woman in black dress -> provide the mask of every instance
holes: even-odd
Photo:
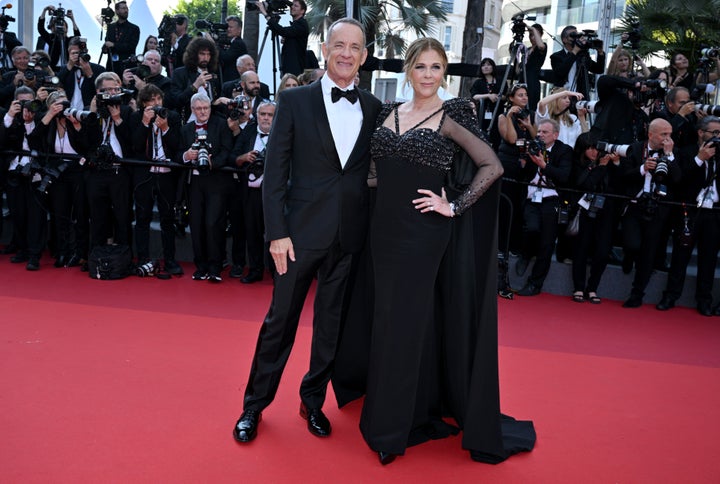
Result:
[[[480,67],[482,76],[473,82],[470,92],[472,99],[478,103],[478,117],[480,121],[482,130],[487,133],[498,98],[500,84],[497,79],[496,66],[495,62],[490,58],[483,58],[480,63]]]
[[[410,44],[403,69],[415,96],[405,104],[389,104],[381,112],[371,148],[377,173],[377,199],[372,221],[370,238],[375,278],[375,304],[366,397],[359,426],[368,445],[378,453],[381,463],[386,465],[409,446],[457,432],[457,428],[444,422],[442,416],[451,416],[464,431],[463,445],[476,461],[499,462],[515,452],[532,448],[534,433],[531,422],[514,422],[527,438],[518,448],[503,441],[497,384],[497,319],[494,287],[484,284],[494,264],[485,262],[486,271],[461,257],[473,252],[473,206],[503,173],[500,163],[478,130],[477,122],[468,100],[458,99],[443,102],[437,94],[448,63],[442,46],[436,39],[420,39]],[[494,218],[490,216],[476,244],[489,243],[485,255],[494,259]],[[466,189],[447,195],[453,185],[447,181],[465,179]],[[470,166],[455,162],[460,147],[474,163]],[[463,250],[457,248],[466,240],[470,244]],[[481,299],[485,306],[476,307]]]

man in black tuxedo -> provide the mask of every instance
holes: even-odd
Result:
[[[171,37],[172,45],[164,47],[163,54],[162,64],[166,69],[168,77],[172,77],[175,69],[183,66],[184,53],[191,39],[187,32],[189,19],[184,15],[180,14],[174,16],[175,30]],[[169,54],[166,55],[167,50],[164,49],[169,49]]]
[[[673,200],[673,192],[680,181],[681,171],[673,153],[672,126],[668,121],[659,118],[652,121],[649,126],[647,142],[638,142],[631,144],[626,158],[621,159],[620,169],[623,182],[625,195],[632,198],[622,219],[623,245],[627,255],[637,262],[630,297],[624,302],[623,307],[632,308],[641,307],[644,293],[651,276],[656,253],[663,229],[671,208],[662,202],[666,200]],[[662,181],[658,178],[664,170]]]
[[[242,93],[242,87],[240,81],[240,79],[245,72],[250,71],[257,72],[255,61],[248,53],[239,57],[236,62],[236,70],[238,74],[234,80],[224,82],[222,86],[222,97],[232,98]],[[270,99],[269,86],[261,81],[260,83],[260,97],[263,99]]]
[[[248,51],[245,43],[241,36],[242,30],[242,20],[237,16],[233,15],[227,17],[225,21],[228,25],[227,32],[229,43],[224,45],[219,45],[220,68],[222,73],[222,81],[226,82],[238,79],[239,75],[236,66],[236,62],[239,57],[246,55]]]
[[[354,77],[367,55],[364,32],[359,22],[345,17],[332,24],[322,49],[327,65],[327,75],[319,82],[309,86],[286,90],[281,93],[266,156],[263,190],[266,237],[276,269],[272,302],[261,328],[244,399],[244,411],[233,429],[233,436],[239,442],[248,442],[255,438],[262,411],[274,398],[293,343],[304,301],[314,277],[318,279],[316,292],[310,367],[300,386],[301,416],[306,419],[309,431],[319,437],[330,436],[331,425],[321,410],[330,378],[340,330],[342,310],[352,255],[360,250],[366,237],[369,197],[367,184],[370,139],[381,103],[369,93],[354,88]]]
[[[572,166],[573,153],[572,148],[558,140],[559,132],[559,125],[555,120],[542,120],[538,125],[537,137],[545,143],[545,148],[538,154],[530,154],[523,167],[522,180],[530,182],[524,210],[525,242],[521,256],[517,261],[516,272],[523,276],[532,255],[537,255],[531,273],[523,287],[517,294],[521,296],[533,296],[539,294],[550,267],[557,236],[559,197],[557,189],[568,183]]]
[[[169,78],[161,74],[162,69],[160,52],[153,50],[148,50],[144,55],[142,63],[142,67],[137,67],[130,69],[126,69],[123,73],[123,83],[126,88],[133,91],[133,97],[137,96],[137,93],[147,85],[151,84],[154,85],[163,91],[163,96],[168,96],[172,82]],[[143,74],[143,69],[148,75],[141,77],[137,74]],[[166,102],[164,106],[172,108],[171,104]]]
[[[289,26],[283,27],[279,25],[279,16],[268,12],[264,2],[256,2],[259,12],[266,17],[267,23],[267,28],[271,30],[274,34],[282,36],[283,43],[280,66],[281,74],[291,73],[297,75],[303,74],[305,67],[306,55],[309,32],[309,26],[305,16],[307,10],[307,6],[304,0],[294,0],[290,9],[290,14],[293,20]]]
[[[695,295],[698,312],[705,316],[720,315],[720,305],[712,308],[712,291],[720,241],[720,202],[717,172],[720,166],[717,161],[719,150],[717,140],[720,135],[720,118],[713,116],[706,116],[699,121],[697,131],[698,141],[696,145],[679,150],[678,157],[682,172],[682,181],[679,187],[679,199],[687,205],[685,211],[674,228],[674,234],[672,256],[666,287],[661,300],[656,306],[657,310],[665,311],[674,307],[676,301],[682,294],[688,264],[695,245],[698,249],[697,254],[698,264]]]
[[[222,281],[221,272],[225,249],[225,227],[226,213],[231,180],[229,173],[219,170],[230,163],[230,154],[233,148],[232,135],[225,120],[218,116],[211,116],[211,107],[210,100],[204,93],[197,93],[191,98],[192,120],[181,128],[181,142],[176,161],[193,165],[189,191],[191,236],[196,270],[193,274],[193,280],[208,280],[216,283]],[[197,142],[202,143],[201,137],[206,135],[206,142],[211,147],[205,148],[209,156],[209,163],[205,164]]]
[[[128,21],[129,9],[126,1],[122,0],[115,3],[117,20],[108,25],[104,44],[103,45],[103,52],[107,54],[107,60],[106,69],[112,71],[121,76],[126,66],[126,60],[135,55],[136,49],[139,42],[140,30],[138,26]]]
[[[597,51],[597,60],[593,60],[590,56],[586,37],[577,31],[576,26],[566,26],[561,33],[561,41],[563,45],[563,49],[552,54],[550,58],[556,86],[564,87],[570,91],[581,92],[587,99],[592,86],[590,78],[591,74],[603,74],[605,64],[605,53],[601,46]]]
[[[81,55],[83,46],[87,47],[84,39],[77,37],[72,37],[68,46],[68,62],[60,71],[57,75],[61,85],[67,94],[68,99],[71,103],[71,107],[82,110],[89,106],[96,93],[95,86],[95,82],[98,76],[106,70],[103,67],[87,60]]]
[[[218,53],[215,43],[211,40],[201,37],[195,37],[188,45],[184,55],[184,66],[175,69],[172,77],[171,94],[174,108],[182,114],[184,120],[191,119],[190,100],[195,93],[201,93],[205,95],[211,100],[211,104],[220,97],[221,87],[217,74],[218,64]]]

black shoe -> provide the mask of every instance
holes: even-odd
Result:
[[[262,280],[263,276],[262,272],[258,271],[250,271],[247,276],[243,277],[240,281],[244,284],[251,284]]]
[[[662,311],[666,311],[675,307],[675,300],[667,296],[663,296],[660,302],[656,305],[656,309]]]
[[[698,313],[704,316],[708,316],[708,317],[713,315],[713,312],[711,308],[711,303],[707,302],[698,302],[697,307],[697,309]]]
[[[516,262],[515,267],[515,271],[517,276],[522,277],[525,273],[527,269],[529,264],[529,260],[526,258],[521,256]]]
[[[241,278],[243,277],[244,267],[243,265],[235,264],[233,264],[229,272],[229,277],[234,278]]]
[[[39,263],[39,259],[32,257],[34,258],[30,258],[26,265],[26,270],[31,271],[38,271],[40,267]]]
[[[193,273],[192,278],[194,280],[207,280],[208,278],[208,274],[206,271],[202,270],[197,270]]]
[[[320,408],[314,409],[308,409],[304,403],[300,407],[300,416],[307,420],[308,431],[314,435],[320,437],[328,437],[331,433],[331,424]]]
[[[5,255],[13,254],[17,252],[17,248],[14,244],[9,244],[4,248],[0,250],[0,254]]]
[[[256,436],[259,423],[262,419],[262,415],[261,412],[251,410],[247,410],[242,413],[233,430],[233,437],[237,442],[246,443],[252,441]]]
[[[642,306],[642,297],[636,296],[632,296],[632,295],[623,303],[622,307],[627,308],[637,308]]]
[[[532,283],[528,283],[520,290],[516,293],[520,296],[534,296],[540,294],[542,288]]]
[[[28,262],[29,258],[26,254],[19,252],[18,253],[11,257],[10,260],[11,263],[23,263]]]
[[[184,272],[181,266],[175,261],[171,259],[166,259],[164,265],[164,271],[172,275],[183,275]]]
[[[79,255],[75,254],[67,259],[66,258],[65,267],[74,267],[82,265],[84,261]]]
[[[713,310],[713,315],[716,316],[720,316],[720,304],[718,304]]]
[[[53,264],[55,268],[59,268],[66,267],[67,262],[68,258],[62,255],[58,257],[57,258]]]
[[[378,454],[379,460],[382,465],[387,465],[393,462],[397,456],[396,455],[396,454],[387,453],[379,450]]]
[[[207,280],[211,282],[212,283],[218,283],[222,282],[222,277],[218,274],[212,274],[212,273],[207,275]]]

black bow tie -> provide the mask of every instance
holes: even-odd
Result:
[[[270,133],[266,133],[258,132],[258,136],[259,134],[260,138],[264,138],[270,135],[268,134]]]
[[[358,94],[356,89],[342,90],[336,87],[333,87],[331,93],[331,99],[333,103],[338,102],[340,98],[344,97],[353,105],[358,99]]]

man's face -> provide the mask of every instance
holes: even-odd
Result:
[[[363,33],[359,27],[350,23],[340,23],[331,31],[331,35],[322,46],[323,55],[327,62],[327,73],[331,80],[343,87],[351,84],[357,71],[366,58],[367,52],[363,43]]]
[[[29,59],[30,61],[30,56],[27,52],[21,51],[12,56],[13,63],[18,71],[25,71],[28,67]]]
[[[128,19],[129,11],[129,9],[126,3],[122,3],[117,5],[116,6],[116,13],[119,19],[126,20]]]
[[[247,95],[252,97],[256,97],[260,92],[260,82],[258,76],[253,73],[249,74],[251,75],[246,74],[246,79],[242,82],[243,88],[243,92]]]
[[[557,140],[559,133],[555,131],[553,125],[550,123],[543,123],[538,126],[537,133],[537,137],[545,143],[546,147],[550,147]]]
[[[236,66],[239,74],[241,75],[245,72],[250,71],[256,72],[256,68],[255,61],[249,56],[242,59],[240,64]]]
[[[577,30],[576,29],[572,29],[567,32],[565,36],[562,40],[565,47],[569,49],[573,46],[575,38],[577,34]]]
[[[30,111],[26,108],[23,108],[22,113],[23,121],[27,123],[31,122],[34,118],[35,114]],[[34,95],[29,93],[22,93],[17,96],[15,100],[22,101],[30,101],[34,99]]]
[[[257,111],[257,118],[258,126],[263,133],[269,133],[274,115],[275,111],[275,106],[270,104],[259,107]]]
[[[704,143],[708,141],[714,137],[720,137],[720,123],[716,122],[710,122],[704,130],[699,130],[699,136],[702,143]]]
[[[296,1],[294,1],[291,7],[290,12],[291,16],[295,21],[304,15],[305,11],[300,3]]]
[[[208,66],[210,62],[212,55],[209,49],[204,49],[199,51],[198,56],[198,66],[202,69],[207,69]]]
[[[690,97],[688,91],[681,90],[676,93],[674,100],[667,103],[668,111],[672,114],[676,114],[680,109],[683,105],[690,101]]]
[[[150,100],[146,102],[144,106],[145,108],[149,107],[158,106],[162,106],[163,104],[163,99],[161,96],[157,95],[153,96]]]
[[[160,56],[154,53],[147,53],[144,57],[143,64],[149,67],[151,72],[151,76],[155,76],[161,73],[162,68]]]
[[[231,38],[240,37],[241,33],[241,31],[239,23],[233,20],[231,20],[226,23],[228,24],[227,33],[228,37]]]
[[[104,79],[96,93],[103,94],[108,94],[113,95],[121,93],[121,85],[117,81],[110,79]]]
[[[201,124],[207,122],[211,114],[211,108],[210,103],[201,101],[197,101],[191,106],[192,111],[196,118],[197,122]]]
[[[655,150],[662,149],[664,141],[671,139],[672,129],[670,123],[665,122],[661,123],[653,124],[650,128],[648,132],[648,144],[650,148]]]

